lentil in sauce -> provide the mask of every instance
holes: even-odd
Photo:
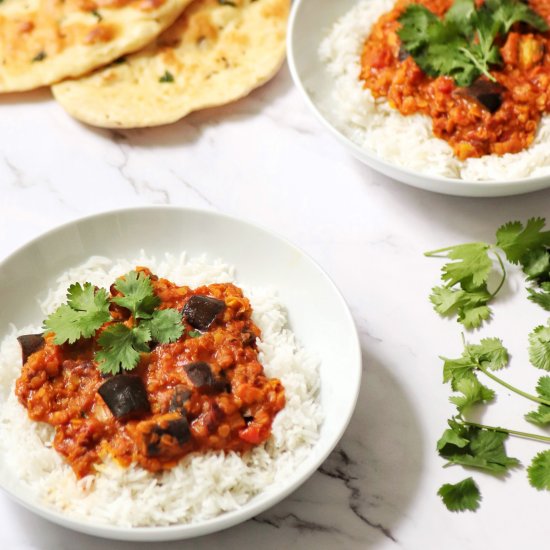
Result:
[[[493,113],[456,85],[451,77],[443,76],[433,78],[425,74],[410,56],[403,54],[397,32],[400,27],[398,19],[409,4],[421,4],[441,18],[452,5],[454,0],[398,0],[393,9],[377,21],[365,43],[362,54],[360,78],[375,97],[386,97],[391,105],[405,115],[421,113],[432,117],[434,135],[448,142],[459,159],[495,154],[516,153],[525,149],[533,142],[541,116],[550,111],[550,33],[527,32],[519,25],[515,25],[500,46],[500,52],[505,64],[490,71],[502,89],[500,106]],[[529,0],[528,5],[550,23],[550,2],[546,0]]]
[[[202,286],[194,290],[155,276],[146,268],[136,269],[150,276],[155,294],[161,301],[160,309],[173,308],[183,311],[184,333],[176,342],[158,345],[148,353],[143,353],[136,369],[126,374],[104,377],[92,361],[97,347],[97,336],[70,344],[54,345],[52,333],[44,335],[43,347],[28,356],[16,385],[16,394],[32,419],[55,426],[54,448],[68,461],[78,478],[94,472],[94,466],[109,454],[125,467],[134,462],[150,472],[171,468],[188,453],[214,450],[244,452],[268,439],[275,416],[285,405],[284,388],[279,380],[267,378],[259,361],[256,340],[261,332],[251,319],[252,310],[249,301],[238,287],[230,283]],[[146,390],[145,407],[137,416],[117,418],[97,391],[109,380],[135,382],[137,377]],[[193,297],[206,297],[214,303],[223,302],[222,309],[207,329],[199,331],[189,324],[184,308]],[[128,310],[112,304],[111,315],[132,324]]]

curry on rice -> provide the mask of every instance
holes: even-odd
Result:
[[[434,134],[451,145],[456,156],[461,160],[492,154],[501,155],[523,151],[533,142],[541,116],[550,111],[550,33],[539,32],[522,23],[514,24],[509,33],[497,43],[502,61],[500,66],[491,68],[492,81],[482,75],[471,87],[459,87],[450,76],[430,76],[421,70],[411,55],[404,51],[398,33],[402,25],[397,21],[410,4],[420,4],[441,18],[453,6],[453,0],[398,0],[393,9],[379,18],[365,42],[361,59],[361,80],[375,97],[386,97],[391,105],[404,115],[419,113],[428,115],[432,118]],[[546,0],[529,0],[528,6],[550,23],[550,3]],[[476,1],[478,8],[483,2]]]
[[[129,310],[114,303],[113,298],[120,294],[115,285],[110,288],[110,321],[103,324],[93,337],[57,345],[53,333],[20,337],[23,350],[23,370],[16,384],[16,394],[33,420],[45,422],[55,427],[54,447],[68,462],[79,478],[93,472],[95,466],[107,452],[125,467],[134,461],[151,472],[171,468],[187,453],[214,450],[244,452],[268,439],[275,416],[285,405],[285,391],[279,380],[267,378],[259,361],[256,343],[261,331],[252,321],[250,303],[239,288],[231,284],[213,284],[192,289],[155,276],[146,268],[137,268],[138,277],[149,279],[159,310],[171,309],[179,311],[184,329],[180,337],[169,343],[151,343],[149,352],[140,354],[136,368],[128,373],[103,374],[96,361],[102,333],[115,323],[129,327],[137,326]]]

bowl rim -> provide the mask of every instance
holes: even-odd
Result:
[[[268,238],[274,238],[306,260],[320,275],[339,302],[348,324],[352,329],[350,336],[353,342],[353,360],[354,386],[347,402],[347,409],[342,410],[342,422],[336,433],[306,469],[281,491],[277,490],[273,495],[258,494],[240,508],[197,523],[144,527],[126,527],[98,524],[65,516],[61,513],[40,503],[28,502],[8,488],[1,486],[0,488],[9,498],[36,514],[54,523],[73,530],[103,538],[128,541],[158,541],[181,540],[218,532],[241,523],[257,515],[278,503],[294,491],[315,473],[339,442],[348,426],[356,406],[361,385],[362,371],[362,353],[357,327],[350,310],[341,292],[326,272],[310,255],[281,235],[256,223],[212,210],[171,205],[140,205],[102,210],[64,222],[49,229],[30,239],[0,260],[0,272],[8,262],[12,261],[45,238],[55,238],[55,235],[83,223],[98,221],[105,217],[121,215],[133,215],[145,211],[168,211],[208,216],[239,225],[246,231],[256,231]],[[298,465],[298,469],[306,463],[307,459]]]
[[[294,0],[289,17],[287,37],[287,55],[289,70],[292,78],[302,97],[316,118],[329,132],[334,138],[350,151],[354,157],[372,168],[393,179],[417,188],[443,194],[470,197],[492,197],[522,194],[542,190],[550,187],[550,175],[535,176],[511,180],[479,181],[426,174],[398,165],[379,156],[375,153],[358,145],[334,126],[318,107],[306,88],[296,61],[296,49],[294,45],[294,37],[297,30],[297,20],[303,5],[312,0]],[[430,185],[425,185],[417,180],[425,180],[434,184],[445,186],[440,189],[435,189]],[[395,176],[401,172],[405,179]]]

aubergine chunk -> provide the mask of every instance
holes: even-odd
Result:
[[[140,377],[124,374],[120,374],[112,377],[107,380],[98,388],[98,392],[114,416],[117,418],[135,417],[150,412],[150,407],[145,386]]]
[[[189,425],[187,418],[176,412],[170,412],[156,417],[150,420],[146,420],[141,422],[137,425],[138,443],[143,453],[149,457],[161,457],[169,458],[181,454],[181,448],[190,440],[191,436]]]
[[[224,301],[210,297],[195,295],[190,298],[185,305],[182,310],[185,320],[193,327],[201,331],[206,331],[211,325],[219,314],[224,311],[226,306]]]
[[[183,368],[190,382],[197,388],[208,388],[214,386],[216,379],[209,364],[205,362],[195,362],[187,364]]]
[[[30,356],[37,351],[38,351],[45,345],[45,341],[42,333],[38,334],[34,334],[22,335],[17,338],[22,350],[22,363],[25,364]]]
[[[484,108],[493,114],[500,108],[503,100],[502,95],[505,89],[499,83],[493,82],[479,77],[471,86],[463,89],[463,94],[475,100]]]
[[[179,412],[185,415],[185,404],[190,398],[192,394],[191,390],[186,387],[182,385],[177,385],[174,389],[170,402],[169,409],[170,412]]]

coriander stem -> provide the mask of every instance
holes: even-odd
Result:
[[[462,246],[478,244],[486,244],[488,243],[480,242],[473,242],[469,243],[465,243],[464,245],[455,245],[438,249],[436,250],[429,251],[424,253],[424,256],[429,257],[435,256],[442,253],[447,252],[457,247],[458,246]]]
[[[499,427],[490,426],[472,422],[462,421],[463,425],[475,427],[508,434],[529,439],[532,439],[548,443],[550,443],[550,437],[545,436],[531,433],[514,430],[511,430]]]
[[[502,278],[498,286],[495,291],[491,294],[491,298],[492,298],[498,294],[504,283],[506,278],[506,270],[503,262],[501,257],[496,250],[493,249],[493,252],[497,258],[498,261],[500,265],[502,272]]]
[[[537,403],[545,405],[550,406],[550,401],[545,400],[536,396],[529,394],[509,384],[489,371],[488,369],[480,364],[476,367],[480,370],[486,375],[493,380],[503,386],[519,395]]]
[[[497,82],[496,78],[489,72],[487,67],[486,67],[466,48],[460,48],[458,50],[468,57],[481,73],[485,75],[489,79],[494,82]]]

